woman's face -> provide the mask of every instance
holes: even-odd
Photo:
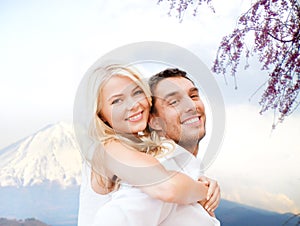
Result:
[[[144,92],[142,88],[140,87],[129,78],[124,76],[115,75],[105,84],[100,95],[100,100],[102,103],[101,116],[102,120],[110,125],[116,132],[123,133],[131,133],[135,134],[140,131],[142,131],[146,128],[148,120],[150,107],[149,103]]]

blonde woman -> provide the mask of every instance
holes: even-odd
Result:
[[[91,143],[81,150],[86,161],[83,168],[84,175],[81,190],[79,217],[78,225],[156,225],[163,224],[164,219],[173,208],[173,203],[188,206],[207,199],[207,197],[215,197],[208,194],[208,183],[195,180],[179,171],[185,172],[184,168],[192,158],[190,154],[170,140],[160,138],[153,132],[148,131],[147,126],[151,104],[151,95],[148,87],[132,69],[118,65],[112,65],[105,67],[94,68],[88,75],[87,91],[92,93],[87,96],[93,100],[86,105],[90,110],[88,116],[88,135]],[[219,223],[216,219],[209,216],[202,207],[199,211],[193,215],[194,221],[202,225],[218,225]],[[212,206],[220,200],[208,200],[205,206]],[[215,188],[211,185],[209,193],[213,193]],[[175,160],[180,157],[180,161]],[[160,164],[160,160],[164,165]],[[151,214],[147,214],[148,210]]]

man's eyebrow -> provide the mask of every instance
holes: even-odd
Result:
[[[197,87],[193,87],[188,91],[191,92],[199,92],[199,89]]]
[[[173,91],[175,92],[171,92],[165,95],[163,99],[166,99],[173,96],[177,95],[179,92],[177,91]]]

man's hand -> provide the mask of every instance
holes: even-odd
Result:
[[[208,187],[207,198],[203,200],[198,202],[200,204],[204,207],[211,216],[215,216],[214,213],[215,210],[218,206],[220,202],[221,193],[220,192],[220,187],[217,182],[217,181],[214,180],[204,176],[202,176],[197,180],[205,183]]]

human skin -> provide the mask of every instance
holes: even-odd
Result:
[[[159,131],[161,135],[173,140],[178,144],[196,156],[198,152],[198,146],[201,139],[205,136],[206,132],[205,126],[206,120],[205,107],[200,97],[198,89],[192,81],[184,77],[177,76],[165,78],[159,81],[152,92],[155,99],[153,108],[154,108],[153,112],[150,117],[150,126],[157,131]],[[207,199],[213,198],[208,201],[202,201],[201,203],[211,214],[216,209],[219,203],[217,202],[212,205],[211,201],[220,199],[220,190],[219,186],[216,186],[215,190],[209,190]],[[205,177],[201,177],[200,180],[215,183],[217,182]]]
[[[155,158],[146,154],[135,151],[116,141],[113,141],[105,145],[105,151],[110,155],[106,155],[105,163],[110,175],[116,175],[123,180],[131,184],[137,185],[146,184],[152,186],[141,186],[141,189],[152,197],[168,202],[173,202],[183,204],[188,204],[199,200],[203,200],[207,197],[208,185],[204,182],[195,182],[190,178],[179,173],[169,172],[164,169]],[[101,96],[103,104],[100,116],[103,120],[110,124],[115,130],[124,133],[126,132],[135,134],[143,130],[147,124],[147,114],[149,106],[145,102],[145,95],[139,92],[135,84],[128,78],[121,76],[115,76],[108,81],[103,88]],[[142,180],[144,175],[155,175],[155,178],[150,178],[151,181]],[[118,123],[113,123],[116,118]],[[135,177],[131,177],[134,173]],[[143,167],[137,169],[137,167]],[[91,183],[95,185],[97,183]],[[157,183],[159,181],[162,183]]]
[[[150,126],[158,131],[163,131],[165,137],[173,140],[178,144],[195,155],[197,155],[199,141],[204,137],[206,132],[205,127],[206,118],[204,105],[200,97],[198,89],[195,86],[190,80],[182,77],[170,77],[162,80],[158,83],[153,93],[155,100],[154,106],[156,110],[150,121]]]
[[[102,99],[101,103],[103,103],[101,112],[101,116],[103,121],[108,123],[116,132],[121,133],[129,133],[136,134],[146,128],[147,122],[149,115],[150,106],[144,93],[142,89],[128,77],[120,76],[112,76],[103,88],[101,97]]]

